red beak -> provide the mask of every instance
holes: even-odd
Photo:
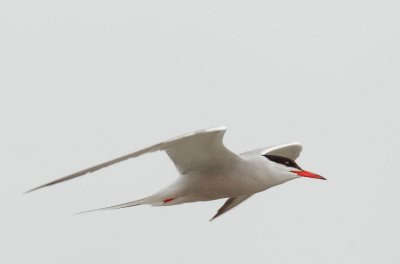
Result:
[[[327,179],[317,174],[303,170],[298,170],[300,171],[290,171],[300,176],[305,177],[319,179],[325,180]]]

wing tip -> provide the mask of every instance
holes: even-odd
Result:
[[[296,146],[298,149],[298,155],[300,155],[301,151],[302,153],[303,147],[303,145],[299,142],[295,141],[289,144],[293,145],[291,146]]]
[[[213,127],[202,130],[205,132],[212,132],[221,131],[225,131],[227,130],[227,126],[221,125],[222,126]]]
[[[24,193],[24,194],[28,194],[30,193],[44,188],[47,187],[54,185],[63,181],[64,178],[63,178],[49,182],[46,183],[33,188],[25,192]]]
[[[301,148],[304,146],[300,143],[301,142],[295,141],[294,141],[289,144],[295,145]]]
[[[218,213],[216,214],[210,219],[209,218],[209,222],[211,222],[215,220],[215,219],[221,215],[221,214]]]
[[[46,183],[45,185],[41,185],[28,190],[24,192],[24,194],[28,194],[43,188],[48,186]]]
[[[280,147],[293,146],[299,147],[301,150],[303,147],[303,146],[300,142],[296,141],[292,141],[292,142],[285,143],[278,145],[274,146],[276,147]]]

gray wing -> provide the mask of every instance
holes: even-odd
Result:
[[[66,181],[101,169],[126,160],[132,158],[148,153],[163,150],[164,149],[179,171],[183,174],[189,171],[201,169],[206,169],[211,166],[215,166],[224,162],[240,158],[240,157],[226,148],[223,144],[223,136],[227,129],[226,127],[216,127],[213,128],[197,131],[159,143],[143,149],[117,158],[91,167],[71,174],[34,188],[26,192],[31,192],[39,189]]]
[[[299,156],[302,150],[302,146],[300,143],[296,142],[291,142],[293,143],[289,143],[280,145],[271,146],[254,150],[249,151],[241,154],[242,155],[253,154],[264,155],[268,154],[281,156],[289,158],[293,160],[296,160]]]
[[[223,145],[223,137],[226,131],[226,127],[219,127],[199,133],[194,133],[193,135],[182,138],[177,141],[174,141],[172,146],[165,148],[166,152],[175,165],[179,172],[183,175],[191,171],[206,171],[210,168],[215,168],[215,166],[221,166],[226,163],[236,159],[241,159],[238,155],[232,152]]]
[[[211,221],[220,216],[228,211],[232,209],[247,199],[253,195],[252,193],[251,195],[247,195],[243,196],[229,198],[224,204],[218,211],[210,220]]]

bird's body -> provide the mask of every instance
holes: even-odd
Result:
[[[237,155],[226,148],[223,144],[223,137],[226,127],[216,127],[187,134],[149,147],[104,163],[92,167],[40,186],[31,190],[31,191],[62,182],[100,169],[130,158],[136,157],[143,154],[164,149],[180,173],[180,177],[172,184],[151,196],[136,201],[95,210],[122,208],[145,204],[157,206],[164,206],[201,201],[207,201],[225,198],[229,198],[213,219],[234,207],[254,194],[296,178],[300,176],[314,178],[325,179],[318,175],[302,170],[294,161],[300,154],[302,147],[299,143],[293,143],[254,150]]]
[[[253,154],[241,155],[239,159],[230,161],[227,165],[207,170],[190,172],[178,178],[173,184],[162,190],[156,194],[165,197],[177,197],[172,202],[160,204],[162,205],[170,205],[190,202],[216,200],[217,199],[250,195],[260,192],[291,179],[289,178],[283,179],[279,177],[274,177],[274,173],[269,173],[271,162],[261,156]]]

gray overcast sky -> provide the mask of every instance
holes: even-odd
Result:
[[[235,1],[160,1],[0,1],[0,102],[1,134],[0,235],[0,263],[290,263],[399,263],[400,177],[398,169],[400,141],[399,113],[400,25],[398,1],[311,1]],[[234,151],[240,152],[263,146],[296,140],[305,144],[299,165],[327,177],[328,181],[299,179],[259,194],[212,223],[207,222],[224,201],[190,204],[166,208],[138,207],[123,210],[74,216],[74,212],[135,200],[158,190],[178,175],[164,153],[150,154],[58,186],[27,195],[22,192],[44,182],[186,132],[216,125],[229,126],[224,143]]]

